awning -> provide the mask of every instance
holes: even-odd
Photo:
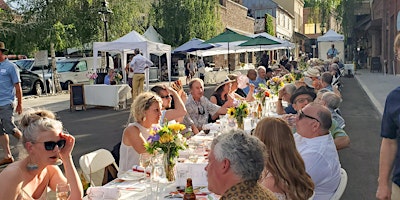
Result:
[[[305,35],[299,32],[294,31],[296,32],[294,32],[294,37],[299,38],[297,39],[306,40],[310,38]]]

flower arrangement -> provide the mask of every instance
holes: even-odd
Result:
[[[118,73],[114,73],[114,80],[118,83],[122,81],[122,75],[117,72]]]
[[[186,139],[180,132],[186,128],[184,124],[166,124],[162,127],[156,126],[152,127],[150,131],[151,136],[147,140],[145,144],[145,148],[148,153],[153,154],[160,148],[164,153],[164,167],[166,172],[166,176],[169,181],[174,181],[174,173],[173,169],[175,165],[175,160],[179,155],[179,150],[184,150],[187,146]]]
[[[98,76],[96,72],[88,72],[86,75],[86,77],[92,80],[95,80]]]
[[[227,114],[231,117],[235,118],[237,120],[238,126],[239,128],[240,126],[243,130],[243,119],[249,115],[249,107],[247,103],[245,102],[240,102],[236,107],[232,107],[228,109]]]
[[[286,83],[292,83],[296,80],[295,79],[291,73],[287,73],[289,74],[285,74],[282,78],[283,82]]]
[[[303,75],[302,71],[298,70],[296,70],[292,72],[292,75],[296,81],[300,80],[303,76]]]
[[[274,77],[273,77],[269,80],[267,81],[267,85],[270,90],[272,94],[277,95],[279,90],[284,86],[284,83],[280,77],[276,76]]]

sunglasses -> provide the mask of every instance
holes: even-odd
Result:
[[[198,114],[200,115],[204,115],[205,114],[205,110],[203,106],[200,104],[200,108],[198,105]]]
[[[305,117],[307,117],[307,118],[315,120],[320,123],[320,122],[317,118],[304,114],[302,110],[301,110],[298,112],[299,120]]]
[[[60,140],[56,142],[52,141],[40,142],[33,142],[36,143],[44,143],[44,146],[47,151],[51,151],[54,150],[55,146],[57,145],[59,149],[63,149],[65,147],[66,141],[67,140],[63,139],[61,140]]]
[[[167,95],[165,96],[159,96],[163,99],[168,99],[173,97],[171,95]]]

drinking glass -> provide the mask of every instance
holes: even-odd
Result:
[[[139,164],[143,169],[144,176],[146,179],[147,175],[146,172],[148,167],[150,167],[151,162],[151,158],[152,158],[150,154],[146,153],[141,153],[143,154],[140,154],[139,160]]]
[[[70,185],[67,183],[60,183],[56,185],[56,194],[57,200],[67,200],[69,198],[71,190],[70,189]]]

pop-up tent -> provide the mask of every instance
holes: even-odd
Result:
[[[99,52],[103,51],[108,52],[115,52],[121,54],[122,63],[127,63],[127,53],[133,53],[134,49],[139,48],[145,58],[150,58],[150,53],[158,55],[166,54],[167,60],[168,74],[168,78],[171,82],[171,46],[166,44],[158,43],[149,41],[144,37],[135,31],[133,31],[112,42],[93,42],[93,48],[94,68],[96,69],[98,64],[96,59]],[[149,90],[149,68],[146,71],[146,89]],[[126,80],[127,75],[124,69],[123,74]]]
[[[322,36],[321,36],[317,38],[318,46],[318,57],[322,59],[327,59],[327,53],[330,48],[333,43],[336,49],[337,49],[339,53],[337,56],[341,60],[343,61],[344,59],[344,36],[339,34],[332,30],[329,30],[329,31]]]

